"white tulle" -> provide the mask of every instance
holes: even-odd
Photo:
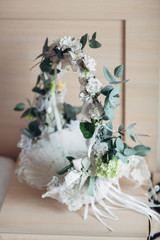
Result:
[[[66,156],[73,156],[74,158],[85,157],[87,154],[87,149],[85,141],[79,128],[79,121],[75,121],[69,125],[69,127],[53,133],[49,135],[49,139],[44,139],[37,141],[37,143],[30,145],[29,143],[26,148],[26,141],[20,154],[20,162],[17,170],[16,171],[20,180],[20,181],[24,181],[31,186],[41,189],[45,188],[46,186],[51,180],[53,176],[57,176],[56,172],[64,167],[70,163],[66,160]],[[23,145],[21,139],[21,147]]]

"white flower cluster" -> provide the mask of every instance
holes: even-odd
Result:
[[[94,154],[98,156],[102,156],[107,153],[108,149],[108,144],[105,142],[99,142],[101,143],[96,143],[93,147]]]
[[[96,68],[96,64],[95,60],[91,57],[85,55],[82,49],[82,44],[77,39],[70,37],[65,36],[53,42],[49,48],[48,52],[46,52],[46,57],[51,59],[52,64],[52,68],[58,68],[60,71],[60,73],[57,73],[57,77],[62,74],[66,71],[68,65],[70,65],[73,71],[78,71],[79,75],[80,89],[80,93],[79,98],[83,101],[82,112],[86,118],[90,121],[91,119],[98,120],[102,118],[104,112],[103,108],[101,104],[97,98],[101,91],[102,87],[101,83],[95,76]],[[39,109],[43,108],[47,104],[40,98],[36,105]],[[56,52],[56,47],[58,50],[65,51],[61,59]]]

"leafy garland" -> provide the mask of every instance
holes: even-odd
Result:
[[[41,72],[38,76],[36,84],[32,90],[36,95],[32,104],[27,98],[29,106],[24,112],[25,107],[25,103],[18,103],[14,109],[17,111],[24,111],[21,117],[28,117],[31,121],[27,128],[21,129],[23,136],[29,138],[33,143],[45,135],[58,130],[56,119],[56,112],[53,106],[54,100],[58,108],[59,116],[63,129],[70,120],[75,120],[78,113],[82,112],[87,120],[80,122],[80,129],[85,139],[90,139],[89,153],[87,158],[78,160],[70,156],[66,157],[70,162],[68,166],[58,172],[60,175],[73,170],[84,172],[90,179],[89,190],[89,194],[92,195],[92,187],[95,177],[102,177],[112,178],[120,173],[121,166],[129,161],[129,157],[133,155],[146,156],[149,152],[151,148],[142,145],[138,138],[140,136],[148,136],[144,134],[134,134],[132,129],[137,124],[133,123],[125,129],[122,123],[116,132],[113,130],[112,121],[114,118],[114,110],[120,104],[117,104],[120,88],[119,84],[128,82],[129,80],[120,81],[116,79],[121,77],[123,73],[123,65],[117,66],[114,71],[113,76],[104,65],[104,75],[110,84],[103,88],[101,83],[96,77],[95,62],[93,58],[85,55],[83,50],[88,41],[90,48],[98,48],[102,46],[96,39],[96,31],[91,38],[86,34],[79,39],[75,39],[70,37],[66,37],[56,40],[49,47],[47,38],[45,42],[41,53],[36,59],[41,57],[41,61],[34,66],[39,65]],[[82,107],[75,107],[58,100],[60,96],[64,97],[65,88],[64,83],[58,80],[66,70],[68,65],[72,66],[73,71],[77,71],[79,75],[80,89],[80,98],[83,102]],[[122,138],[126,133],[135,142],[139,142],[140,144],[132,148],[124,142]],[[100,94],[105,95],[104,107],[98,99]],[[77,169],[77,162],[79,166]]]

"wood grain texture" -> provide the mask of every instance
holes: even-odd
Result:
[[[149,134],[151,138],[142,139],[143,144],[150,146],[152,150],[147,159],[152,172],[156,171],[159,165],[159,151],[160,135],[160,127],[158,117],[159,106],[158,101],[160,76],[159,65],[160,27],[160,0],[114,0],[90,0],[86,1],[70,0],[66,1],[48,0],[44,2],[43,0],[13,0],[0,0],[0,71],[1,75],[0,106],[1,111],[0,128],[1,135],[0,140],[0,153],[6,155],[16,158],[18,152],[16,145],[20,135],[18,129],[25,125],[25,123],[20,122],[16,114],[11,111],[17,101],[22,101],[25,96],[30,97],[30,90],[36,77],[38,72],[37,68],[30,72],[28,70],[32,65],[32,61],[40,50],[46,36],[52,39],[65,35],[71,35],[80,36],[86,32],[90,33],[97,31],[99,41],[103,42],[103,48],[95,51],[95,57],[98,64],[102,63],[112,69],[123,62],[125,62],[125,77],[132,80],[126,85],[125,107],[125,120],[126,126],[133,122],[137,122],[136,132]],[[74,74],[69,74],[66,78],[68,87],[73,86],[68,93],[67,101],[72,102],[79,103],[76,90],[74,94],[73,89],[78,89],[78,85],[76,85]],[[101,65],[99,65],[98,69],[100,81],[103,79]],[[122,121],[122,112],[117,114],[117,118]],[[70,79],[73,79],[70,86],[69,83]],[[93,53],[86,51],[91,55]]]
[[[112,237],[90,236],[69,236],[47,235],[43,235],[35,234],[37,235],[31,234],[8,234],[2,233],[4,234],[0,234],[0,239],[3,240],[29,240],[62,240],[66,239],[71,240],[118,240],[144,240],[144,237]]]
[[[16,159],[18,151],[16,144],[20,138],[20,133],[19,129],[24,127],[27,125],[27,121],[21,120],[19,113],[12,111],[15,104],[19,102],[26,102],[26,98],[32,99],[33,95],[31,90],[36,82],[40,70],[37,66],[31,71],[28,70],[36,63],[32,60],[40,54],[46,36],[48,36],[50,43],[55,39],[67,35],[75,36],[79,37],[88,32],[91,36],[96,29],[98,33],[98,40],[103,44],[103,48],[95,49],[86,48],[86,54],[95,58],[97,63],[97,76],[105,86],[107,82],[103,75],[103,66],[104,64],[113,71],[114,67],[122,63],[123,63],[123,57],[122,44],[123,40],[122,31],[123,25],[122,21],[82,21],[58,20],[54,21],[20,20],[2,20],[0,23],[0,65],[1,79],[0,98],[1,119],[0,130],[1,133],[0,138],[1,143],[0,148],[0,154],[7,155],[7,154]],[[67,95],[65,101],[73,105],[82,105],[82,103],[79,99],[79,87],[78,74],[70,71],[61,78],[66,82],[67,88]],[[117,109],[116,124],[117,126],[122,122],[122,105]],[[100,99],[104,102],[104,97]]]
[[[125,239],[143,239],[147,236],[148,228],[148,221],[147,217],[129,210],[114,210],[114,213],[119,217],[119,221],[115,221],[107,219],[105,221],[117,231],[115,232],[109,232],[93,215],[91,209],[89,209],[89,214],[86,221],[83,220],[83,208],[76,212],[70,212],[65,205],[58,203],[58,202],[48,198],[44,199],[41,198],[42,191],[31,188],[24,184],[18,182],[16,176],[13,176],[12,182],[0,214],[0,230],[1,236],[5,239],[5,232],[10,236],[17,236],[18,240],[22,234],[26,240],[26,236],[32,236],[35,240],[37,235],[42,237],[38,239],[43,239],[43,235],[47,236],[51,235],[56,237],[53,239],[63,239],[65,235],[66,239],[76,238],[74,239],[89,239],[93,236],[93,239],[104,239],[105,236],[108,239],[116,239],[117,237]],[[126,181],[122,183],[122,188],[124,192],[130,193],[144,199],[144,191],[136,189]],[[52,239],[50,236],[46,239]]]

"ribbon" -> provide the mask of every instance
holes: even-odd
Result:
[[[74,159],[72,162],[74,169],[69,172],[65,177],[65,181],[67,185],[69,185],[73,183],[80,178],[81,178],[80,186],[79,188],[81,189],[85,183],[87,179],[89,176],[87,172],[88,169],[91,163],[88,157],[84,158]]]

